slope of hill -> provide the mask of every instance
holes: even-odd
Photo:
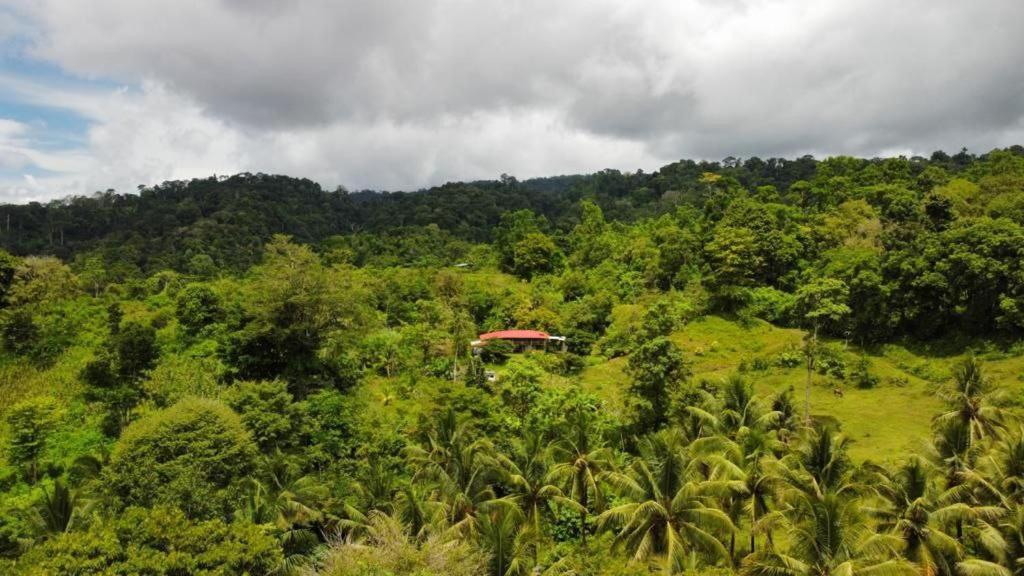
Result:
[[[0,572],[41,574],[113,571],[159,573],[171,562],[252,567],[250,574],[286,573],[298,563],[317,563],[339,539],[358,540],[375,529],[397,536],[411,552],[440,534],[472,554],[518,549],[522,566],[625,575],[680,571],[656,549],[640,561],[615,541],[659,518],[649,511],[682,507],[717,522],[684,546],[707,543],[706,554],[689,557],[693,572],[731,574],[773,547],[802,554],[791,539],[764,533],[765,524],[745,512],[756,489],[757,513],[819,533],[792,504],[837,503],[852,511],[880,505],[891,518],[903,518],[909,501],[929,506],[952,493],[966,497],[956,506],[985,508],[959,527],[937,515],[927,529],[1016,532],[1014,524],[985,528],[982,517],[1014,518],[1021,494],[992,494],[1019,487],[1024,321],[1024,153],[1012,148],[980,157],[797,160],[786,162],[677,163],[652,174],[604,173],[539,181],[454,184],[410,194],[324,192],[313,182],[257,174],[162,185],[134,196],[106,196],[0,209],[3,242],[20,254],[0,253]],[[566,335],[566,349],[519,355],[495,341],[475,355],[469,343],[481,333],[510,327]],[[893,534],[886,523],[860,515],[847,520],[857,535]],[[801,417],[806,357],[812,358],[811,427]],[[1018,560],[970,549],[970,555],[1014,571]],[[926,495],[908,499],[898,490],[907,473]]]

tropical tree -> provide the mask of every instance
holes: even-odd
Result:
[[[798,429],[800,425],[799,413],[793,398],[792,390],[788,389],[778,393],[771,398],[771,410],[778,415],[770,428],[776,431],[780,440],[787,445],[790,439]]]
[[[562,487],[564,493],[578,504],[581,535],[585,542],[588,530],[587,521],[589,514],[603,510],[605,506],[605,499],[602,487],[604,479],[614,468],[612,452],[601,441],[600,437],[593,432],[594,422],[593,414],[586,407],[578,407],[571,412],[568,418],[568,431],[565,440],[553,446],[553,450],[555,462],[549,474],[550,481],[554,484]]]
[[[945,488],[951,489],[963,484],[966,478],[976,465],[983,452],[979,446],[971,444],[968,426],[959,421],[952,421],[947,424],[938,428],[934,432],[930,447],[931,459],[943,473]]]
[[[780,517],[782,526],[790,536],[788,550],[766,549],[749,556],[744,560],[740,573],[745,576],[909,576],[918,574],[915,565],[897,555],[902,540],[894,534],[878,534],[873,531],[861,509],[862,503],[857,499],[833,492],[816,494],[795,490],[789,493],[787,510]]]
[[[389,513],[394,511],[395,497],[399,490],[397,474],[384,458],[377,454],[364,454],[364,458],[357,469],[356,476],[349,487],[355,496],[358,504],[358,509],[369,512],[374,510]]]
[[[513,251],[513,258],[514,262],[512,272],[520,277],[528,279],[540,274],[554,272],[560,267],[563,256],[552,239],[543,233],[536,232],[528,234],[515,244]]]
[[[933,421],[934,425],[939,428],[957,424],[961,425],[966,433],[966,445],[969,450],[977,443],[989,438],[1004,428],[1009,415],[1004,408],[1005,402],[1004,394],[985,375],[981,364],[974,356],[969,356],[953,370],[953,380],[951,384],[940,390],[940,396],[946,405],[946,410],[935,417]]]
[[[809,430],[798,447],[782,459],[780,471],[790,490],[814,496],[820,496],[827,493],[834,493],[849,497],[858,495],[866,491],[866,487],[854,478],[855,467],[848,454],[849,439],[831,428],[826,427]]]
[[[39,466],[39,462],[45,451],[48,437],[57,421],[57,405],[51,397],[41,396],[24,400],[10,407],[5,418],[8,429],[6,444],[7,458],[12,464],[23,468],[26,478],[33,483],[37,480]]]
[[[773,431],[756,429],[749,429],[735,441],[726,441],[722,451],[703,457],[712,467],[710,479],[723,479],[736,481],[742,484],[742,490],[729,492],[722,500],[722,507],[738,529],[745,518],[749,527],[749,553],[755,553],[758,533],[764,533],[769,546],[772,541],[770,522],[762,523],[763,518],[769,517],[773,502],[781,488],[782,481],[774,470],[775,453],[781,446]],[[735,532],[730,537],[730,556],[736,561]]]
[[[1002,436],[987,457],[980,462],[977,468],[966,472],[963,487],[970,488],[972,497],[981,504],[974,507],[973,529],[970,534],[972,542],[976,542],[991,562],[981,559],[970,560],[979,572],[1000,576],[1024,574],[1024,495],[1021,490],[1024,479],[1021,471],[1024,464],[1019,460],[1024,450],[1024,429]]]
[[[241,516],[257,524],[272,524],[280,531],[285,550],[295,554],[307,552],[317,543],[328,539],[332,522],[327,513],[328,490],[317,478],[303,474],[297,463],[277,450],[272,456],[264,458],[259,477],[250,478],[247,496],[240,511]]]
[[[72,529],[91,507],[91,502],[82,495],[80,491],[72,489],[62,479],[57,479],[51,489],[43,487],[43,498],[36,508],[36,523],[41,533],[47,536],[59,535]]]
[[[779,420],[781,413],[773,409],[761,398],[755,395],[753,385],[737,373],[724,380],[720,394],[721,399],[704,408],[693,406],[687,408],[690,413],[698,416],[711,430],[720,434],[731,440],[738,440],[752,431],[766,431]]]
[[[632,379],[629,389],[630,395],[629,399],[633,404],[633,419],[637,432],[655,431],[667,423],[670,399],[690,374],[689,368],[678,346],[665,337],[658,337],[651,340],[643,342],[629,358],[627,370]]]
[[[394,508],[396,517],[404,524],[412,536],[416,539],[422,541],[443,524],[445,517],[445,508],[443,503],[432,498],[434,486],[424,483],[410,483],[402,487],[395,496]]]
[[[921,456],[913,455],[893,472],[879,471],[877,489],[885,502],[885,507],[868,509],[877,519],[879,532],[894,534],[904,541],[901,549],[903,557],[917,565],[924,576],[953,576],[958,574],[957,563],[963,559],[963,550],[956,538],[945,531],[951,520],[961,521],[972,514],[972,509],[964,503],[951,503],[935,487],[933,465]]]
[[[1024,505],[1015,501],[995,519],[978,522],[978,541],[994,562],[978,559],[972,559],[964,562],[975,572],[962,571],[970,576],[1019,576],[1024,573]]]
[[[585,513],[584,507],[564,494],[561,488],[552,482],[552,454],[554,446],[548,443],[541,434],[528,430],[521,438],[515,442],[509,455],[498,455],[497,459],[503,472],[503,482],[508,493],[503,499],[517,505],[537,542],[535,546],[535,559],[539,552],[539,542],[543,533],[542,522],[545,510],[552,504]]]
[[[737,530],[728,515],[711,504],[714,499],[744,488],[741,483],[731,480],[708,480],[700,473],[704,463],[688,452],[679,433],[670,429],[646,437],[641,444],[641,456],[632,462],[625,473],[610,476],[609,481],[624,503],[609,509],[598,517],[598,527],[616,530],[616,542],[625,545],[637,561],[658,561],[667,575],[683,571],[692,556],[699,554],[709,561],[728,560],[729,554],[720,538]]]
[[[409,448],[407,454],[416,470],[413,482],[431,481],[435,483],[437,498],[446,504],[446,519],[454,532],[464,536],[476,532],[477,513],[481,505],[497,498],[490,480],[497,476],[498,468],[491,443],[485,439],[472,440],[468,422],[459,422],[454,410],[449,409],[442,416],[433,430],[428,433],[425,446],[416,445]]]
[[[842,281],[834,278],[818,278],[799,288],[796,297],[796,305],[807,332],[804,339],[804,351],[807,374],[805,389],[804,416],[805,425],[810,425],[810,392],[817,355],[819,328],[837,323],[850,314],[851,310],[846,303],[849,296],[848,286]]]
[[[532,553],[537,536],[533,532],[533,527],[520,508],[507,501],[494,501],[479,517],[476,532],[476,541],[481,548],[490,554],[490,573],[494,576],[523,576],[529,573],[537,558]]]
[[[191,518],[201,519],[226,516],[239,507],[240,485],[257,466],[257,448],[238,415],[222,403],[212,400],[188,398],[167,409],[153,412],[128,426],[114,447],[103,479],[105,491],[123,508],[130,506],[151,507],[158,504],[168,505],[183,511]]]
[[[994,481],[1001,493],[1010,500],[1018,502],[1024,501],[1024,426],[1020,426],[1017,430],[1012,433],[1003,434],[983,463],[988,469],[988,474]]]

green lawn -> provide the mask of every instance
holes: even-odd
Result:
[[[942,408],[934,387],[948,379],[949,368],[962,354],[927,356],[898,345],[888,345],[866,353],[871,362],[871,372],[880,378],[874,389],[862,390],[831,377],[815,374],[811,397],[811,414],[832,416],[840,422],[845,433],[852,439],[851,453],[857,459],[883,461],[901,457],[920,450],[929,433],[930,419]],[[693,321],[670,337],[683,349],[691,364],[695,379],[722,379],[747,364],[745,375],[759,393],[767,394],[793,387],[802,404],[806,372],[802,366],[787,368],[775,365],[774,361],[783,351],[798,352],[803,337],[800,330],[778,328],[759,321],[747,327],[714,315]],[[587,366],[581,377],[584,388],[606,399],[614,410],[620,408],[628,377],[624,374],[625,358],[619,358]],[[1021,389],[1021,376],[1024,372],[1024,355],[982,354],[989,377],[1018,393]],[[831,341],[832,346],[838,347],[848,367],[852,367],[863,351],[858,348]],[[763,370],[750,369],[758,358],[772,365]],[[838,397],[832,392],[835,387],[843,387],[843,397]]]

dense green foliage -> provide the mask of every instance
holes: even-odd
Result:
[[[1021,373],[992,372],[969,349],[1000,359],[1020,359],[1024,317],[1024,152],[1017,147],[980,156],[936,153],[930,158],[683,161],[657,171],[454,184],[413,193],[325,192],[309,181],[260,174],[168,183],[139,191],[1,208],[0,250],[0,571],[15,574],[319,574],[330,575],[738,573],[761,576],[910,575],[1004,576],[1024,574],[1024,452]],[[848,421],[830,413],[820,396],[854,396],[869,406],[907,387],[928,385],[930,437],[913,456],[851,445]],[[717,317],[753,334],[763,326],[792,337],[783,345],[699,372],[695,365],[720,363],[715,348],[748,349],[729,342],[693,343],[695,326]],[[534,328],[569,338],[532,352],[494,341],[475,351],[470,344],[482,331]],[[915,382],[882,370],[877,352],[897,341],[935,359],[909,367]],[[880,442],[887,425],[866,408],[854,416],[877,428]],[[612,391],[592,385],[608,374]]]

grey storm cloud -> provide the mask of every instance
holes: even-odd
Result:
[[[208,116],[258,144],[242,163],[261,162],[361,184],[425,185],[442,179],[476,177],[507,168],[527,175],[584,168],[598,169],[611,162],[642,162],[647,169],[681,157],[717,159],[730,155],[926,153],[939,148],[984,150],[1017,142],[1024,134],[1024,36],[1016,29],[1024,19],[1024,3],[1016,0],[819,2],[774,0],[613,2],[598,0],[472,2],[467,0],[409,1],[96,0],[88,2],[5,0],[34,27],[27,52],[76,76],[136,85],[148,81],[185,98]],[[281,146],[305,141],[315,158],[282,160]],[[537,152],[510,149],[531,145]],[[565,170],[551,164],[565,159]]]

